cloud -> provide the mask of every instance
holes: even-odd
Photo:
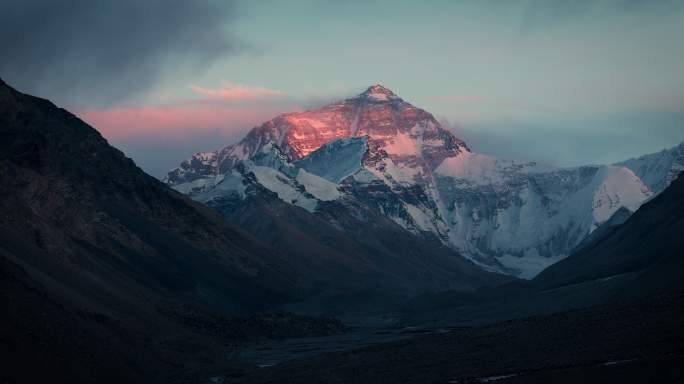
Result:
[[[299,104],[296,100],[281,93],[265,88],[242,85],[227,87],[225,82],[223,87],[199,92],[202,97],[185,99],[162,105],[118,106],[80,109],[75,113],[96,129],[114,145],[121,149],[146,171],[157,177],[163,177],[168,170],[178,165],[181,159],[195,152],[221,148],[239,140],[253,127],[259,125],[281,113],[300,109]]]
[[[167,105],[154,106],[118,107],[84,109],[76,112],[82,119],[100,131],[106,138],[119,142],[131,141],[145,138],[164,137],[164,140],[177,142],[190,141],[204,135],[218,135],[227,140],[245,133],[248,129],[265,121],[280,113],[289,111],[296,107],[291,99],[283,98],[277,100],[263,101],[256,99],[240,99],[241,103],[233,103],[234,98],[226,102],[210,97],[200,99],[186,100]]]
[[[6,81],[27,92],[49,98],[67,106],[107,106],[140,94],[156,84],[165,73],[184,70],[198,73],[218,59],[241,51],[247,46],[228,29],[237,16],[235,3],[231,1],[189,0],[127,0],[105,1],[79,0],[3,0],[0,14],[0,74]]]
[[[135,106],[116,106],[77,109],[76,114],[96,129],[113,144],[121,149],[146,171],[157,177],[163,177],[168,170],[178,165],[181,160],[195,152],[222,148],[241,139],[251,128],[271,119],[281,113],[318,107],[343,97],[337,92],[330,93],[321,91],[294,97],[270,88],[231,83],[225,80],[219,88],[191,86],[200,97],[180,99],[164,104],[146,104]]]
[[[251,87],[239,84],[232,84],[224,79],[222,87],[214,89],[201,87],[194,85],[191,88],[196,92],[208,98],[220,99],[230,101],[238,101],[262,99],[276,97],[284,95],[281,91],[260,87]]]
[[[465,124],[455,120],[440,119],[441,123],[468,144],[469,148],[475,152],[519,160],[535,160],[559,166],[577,166],[591,164],[608,164],[675,146],[684,140],[684,131],[681,124],[684,119],[684,112],[655,112],[643,110],[614,115],[608,115],[597,118],[562,118],[508,119],[481,120]]]

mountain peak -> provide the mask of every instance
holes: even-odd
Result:
[[[395,95],[392,91],[385,87],[379,84],[374,84],[367,88],[364,92],[359,95],[359,97],[367,100],[380,101],[384,101],[397,100],[400,98]]]
[[[374,84],[367,88],[367,90],[362,94],[378,94],[391,95],[395,95],[392,91],[385,87],[380,84]]]

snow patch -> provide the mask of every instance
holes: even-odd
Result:
[[[311,212],[314,211],[317,205],[317,200],[306,196],[303,193],[292,180],[282,173],[274,169],[263,166],[252,166],[250,169],[254,174],[260,184],[271,191],[277,194],[280,199],[288,203],[302,207]]]
[[[593,201],[592,210],[595,223],[592,231],[599,225],[608,220],[619,208],[624,207],[633,212],[637,210],[642,203],[651,196],[652,193],[632,171],[625,167],[619,166],[603,166],[596,177],[601,182],[595,189],[593,196]]]
[[[183,194],[190,195],[197,192],[205,190],[205,189],[213,187],[214,183],[213,184],[213,179],[205,178],[200,178],[202,179],[197,179],[190,182],[180,184],[171,186],[173,189]]]
[[[366,170],[373,174],[376,178],[384,181],[387,185],[391,186],[395,184],[412,185],[416,182],[415,178],[422,170],[418,167],[399,166],[391,158],[385,158],[378,164],[373,167],[365,167]]]
[[[419,155],[419,146],[417,149],[416,141],[412,139],[410,135],[405,133],[398,133],[387,140],[385,145],[383,148],[388,154],[393,155]]]
[[[336,184],[306,171],[304,169],[300,169],[298,174],[296,180],[305,187],[306,191],[318,199],[324,201],[330,201],[338,198],[342,195],[338,189]]]
[[[374,173],[371,172],[364,168],[360,170],[356,173],[353,176],[354,181],[358,183],[365,184],[371,183],[373,181],[378,180]]]
[[[624,166],[633,171],[651,190],[654,194],[658,194],[668,186],[680,173],[684,171],[684,142],[677,146],[657,153],[654,153],[631,159],[616,164],[614,165]]]
[[[407,212],[413,221],[420,230],[427,232],[434,232],[435,228],[429,216],[424,212],[416,206],[411,204],[405,203],[404,205]]]

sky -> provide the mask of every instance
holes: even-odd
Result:
[[[82,117],[153,176],[159,177],[194,152],[220,148],[239,140],[249,129],[283,112],[306,109],[358,94],[371,84],[381,83],[409,102],[432,113],[477,152],[509,158],[540,161],[563,166],[613,162],[671,147],[684,139],[684,1],[650,0],[369,1],[312,1],[125,0],[111,1],[69,0],[0,0],[0,77],[19,90],[44,97]]]

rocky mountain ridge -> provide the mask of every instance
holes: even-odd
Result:
[[[353,200],[378,211],[410,232],[449,246],[488,270],[530,278],[547,266],[563,258],[589,234],[621,208],[633,211],[660,190],[656,185],[663,176],[645,184],[635,173],[640,169],[621,164],[560,168],[537,163],[501,159],[472,152],[465,143],[439,124],[431,114],[408,103],[386,88],[375,84],[360,95],[313,110],[283,114],[255,128],[239,143],[214,152],[198,153],[170,172],[165,180],[170,186],[204,203],[230,198],[237,204],[250,194],[249,183],[257,183],[277,194],[279,199],[312,212],[324,201]]]

